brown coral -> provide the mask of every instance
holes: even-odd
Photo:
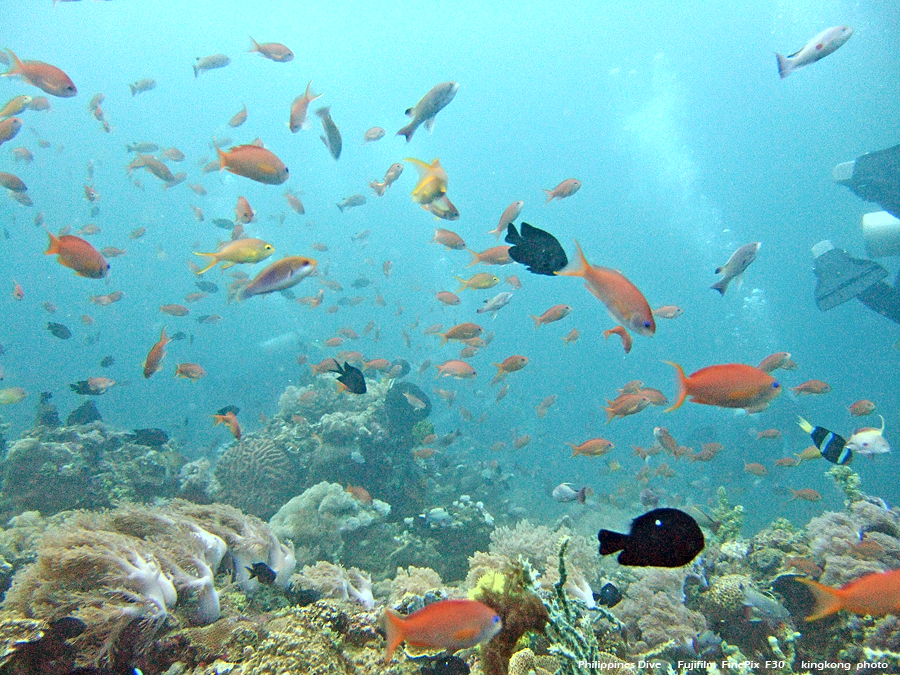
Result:
[[[270,437],[267,430],[246,435],[241,441],[230,446],[221,457],[215,469],[215,476],[219,484],[217,499],[261,518],[268,519],[290,498],[302,491],[303,483],[298,477],[302,472],[302,457],[296,450]]]

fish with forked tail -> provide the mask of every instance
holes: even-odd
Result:
[[[722,295],[724,295],[729,283],[734,279],[739,288],[742,281],[742,274],[747,268],[756,258],[761,245],[758,241],[740,247],[734,252],[726,263],[715,270],[715,274],[723,274],[722,278],[714,284],[709,287],[717,291]]]

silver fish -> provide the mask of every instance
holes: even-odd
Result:
[[[345,209],[363,205],[366,203],[366,199],[364,195],[358,194],[354,194],[343,199],[336,205],[343,214]]]
[[[587,488],[583,487],[579,490],[575,490],[571,483],[561,483],[555,487],[552,493],[552,497],[556,500],[563,503],[577,501],[583,504],[585,501]]]
[[[885,425],[883,416],[879,416],[881,419],[881,428],[866,428],[856,431],[847,441],[845,448],[857,454],[870,456],[887,453],[891,450],[889,443],[883,436]]]
[[[817,35],[798,51],[786,57],[780,54],[776,53],[778,68],[780,77],[784,79],[795,70],[815,62],[834,52],[850,39],[853,33],[853,29],[848,26],[837,26],[826,29]]]
[[[320,137],[336,161],[339,158],[342,150],[342,139],[339,130],[330,115],[330,106],[317,109],[315,114],[321,118],[325,134]]]
[[[432,130],[435,115],[451,102],[459,88],[459,84],[455,82],[445,82],[434,86],[414,107],[406,110],[405,114],[413,119],[410,123],[398,131],[396,135],[404,135],[409,143],[417,128],[424,123],[426,129]]]
[[[201,72],[205,72],[212,69],[222,68],[230,64],[230,59],[228,56],[221,54],[215,54],[205,57],[197,57],[197,63],[193,65],[195,79]]]
[[[129,85],[133,97],[141,93],[154,89],[157,84],[155,80],[151,78],[144,78],[130,84]]]
[[[513,295],[511,292],[501,292],[492,298],[484,301],[484,305],[477,310],[477,314],[491,312],[492,318],[496,318],[497,312],[509,303]]]
[[[747,268],[756,258],[761,245],[758,241],[739,247],[731,256],[725,264],[715,270],[715,274],[723,274],[724,277],[709,287],[724,295],[728,285],[732,280],[736,280],[737,287],[740,287],[741,281],[741,276]]]

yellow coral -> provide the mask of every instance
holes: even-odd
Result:
[[[476,600],[482,596],[483,591],[490,591],[498,594],[503,592],[508,580],[508,576],[499,572],[493,571],[488,571],[478,579],[474,587],[468,591],[468,597],[472,600]]]
[[[508,671],[509,675],[553,675],[559,667],[559,661],[554,657],[546,655],[535,655],[531,649],[525,648],[513,654],[509,661],[509,667]]]

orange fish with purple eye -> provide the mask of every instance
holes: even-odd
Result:
[[[607,411],[607,424],[617,417],[623,417],[639,413],[647,407],[650,403],[650,398],[641,394],[623,394],[612,400],[607,400],[607,406],[603,408]]]
[[[612,317],[628,329],[640,335],[649,336],[654,334],[656,326],[653,313],[646,299],[639,289],[620,272],[613,269],[591,265],[586,259],[580,246],[576,240],[577,256],[576,263],[554,273],[560,276],[575,276],[583,279],[588,290],[605,305]]]
[[[743,408],[750,412],[756,412],[765,408],[771,400],[781,393],[781,387],[777,381],[759,368],[742,364],[724,364],[709,366],[694,372],[688,377],[677,363],[664,361],[676,369],[679,378],[680,388],[679,396],[674,405],[666,409],[666,413],[676,409],[682,405],[687,396],[691,396],[691,402],[727,408]]]
[[[864,416],[872,414],[876,411],[876,404],[869,400],[863,399],[852,404],[848,409],[851,415],[856,416]]]
[[[77,92],[75,85],[66,73],[54,66],[40,61],[21,61],[11,50],[6,49],[12,60],[12,67],[1,76],[6,77],[18,76],[47,93],[62,98],[75,96]]]

